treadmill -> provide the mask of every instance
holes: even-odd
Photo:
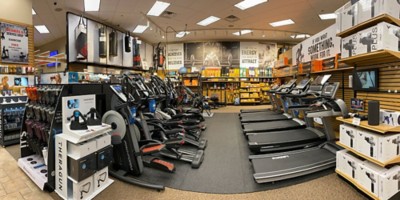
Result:
[[[281,114],[275,113],[277,114],[266,114],[265,112],[261,112],[255,113],[251,115],[245,115],[247,116],[241,118],[241,122],[244,123],[265,122],[272,121],[287,120],[292,119],[292,115],[289,114],[287,106],[283,106],[284,108],[284,112],[286,113]],[[281,92],[277,92],[277,94],[280,94],[280,98],[283,105],[288,93],[289,94],[296,95],[304,93],[309,88],[310,80],[309,78],[304,78],[300,83],[296,85],[296,87],[292,90],[286,90]]]
[[[281,108],[281,104],[283,106],[285,114],[286,113],[288,113],[285,111],[285,107],[282,101],[277,98],[276,94],[280,93],[283,94],[284,94],[291,91],[296,85],[296,83],[297,79],[292,79],[287,83],[281,86],[275,90],[270,90],[269,89],[268,94],[271,100],[272,98],[273,104],[273,109],[266,110],[261,112],[243,113],[240,114],[240,119],[245,118],[258,116],[258,117],[264,114],[264,116],[266,115],[273,114],[277,114],[281,115],[283,113]],[[278,102],[279,100],[281,103],[280,105]]]
[[[301,176],[332,168],[336,166],[336,152],[341,149],[340,147],[335,144],[335,138],[334,134],[326,134],[327,142],[315,147],[299,150],[272,154],[254,155],[248,156],[252,164],[254,171],[253,177],[257,183],[264,183],[278,181]],[[339,115],[347,116],[348,112],[345,102],[340,99],[331,99],[330,96],[337,88],[340,84],[336,83],[337,84],[330,84],[324,87],[322,94],[322,98],[318,103],[320,110],[310,111],[308,112],[306,117],[311,118],[318,117],[322,118],[325,133],[332,133],[332,125],[326,118],[335,115]]]
[[[319,145],[325,141],[327,134],[333,135],[333,130],[324,130],[328,132],[326,133],[314,127],[313,119],[305,117],[307,128],[303,129],[298,129],[286,131],[279,131],[263,133],[249,133],[247,136],[249,141],[248,142],[250,150],[255,153],[268,153],[286,151],[298,149],[302,149],[311,147]],[[331,97],[334,98],[336,94],[337,90],[339,86],[335,86],[336,90],[332,91]],[[304,107],[304,110],[309,110],[313,107],[305,106],[295,106],[298,107]],[[334,117],[339,115],[331,115]],[[313,92],[319,92],[314,90]],[[309,92],[306,93],[310,94]],[[322,92],[322,90],[319,91]]]

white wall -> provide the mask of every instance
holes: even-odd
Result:
[[[0,18],[12,21],[28,24],[33,24],[32,13],[32,0],[0,0]]]

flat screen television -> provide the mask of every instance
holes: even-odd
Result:
[[[352,98],[351,99],[351,109],[355,111],[364,111],[364,101],[362,99]]]
[[[356,91],[378,91],[379,88],[378,83],[379,74],[377,73],[379,72],[378,69],[369,69],[367,70],[359,70],[354,72],[353,75],[353,89]]]
[[[52,57],[58,55],[58,50],[53,50],[55,51],[50,51],[49,56],[50,57]],[[51,63],[47,64],[47,67],[54,67],[57,66],[55,65],[60,66],[60,63],[56,62]]]

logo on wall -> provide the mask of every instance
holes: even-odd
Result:
[[[1,43],[0,41],[1,47],[1,58],[2,62],[7,63],[15,63],[28,64],[28,31],[27,27],[20,26],[6,23],[0,23]]]

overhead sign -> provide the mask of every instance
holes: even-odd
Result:
[[[28,31],[27,27],[20,26],[2,22],[0,23],[1,43],[1,58],[2,62],[7,63],[15,63],[28,64]]]
[[[340,52],[340,48],[341,38],[336,36],[336,30],[337,32],[336,24],[335,24],[316,34],[300,43],[293,47],[292,52],[293,64],[296,65],[303,62],[308,62],[308,61],[324,59],[328,58],[333,57]]]
[[[258,67],[259,63],[258,52],[258,42],[241,42],[240,45],[240,67],[243,68]]]
[[[179,69],[184,66],[184,47],[183,43],[178,43],[180,44],[171,44],[167,45],[167,69]]]

